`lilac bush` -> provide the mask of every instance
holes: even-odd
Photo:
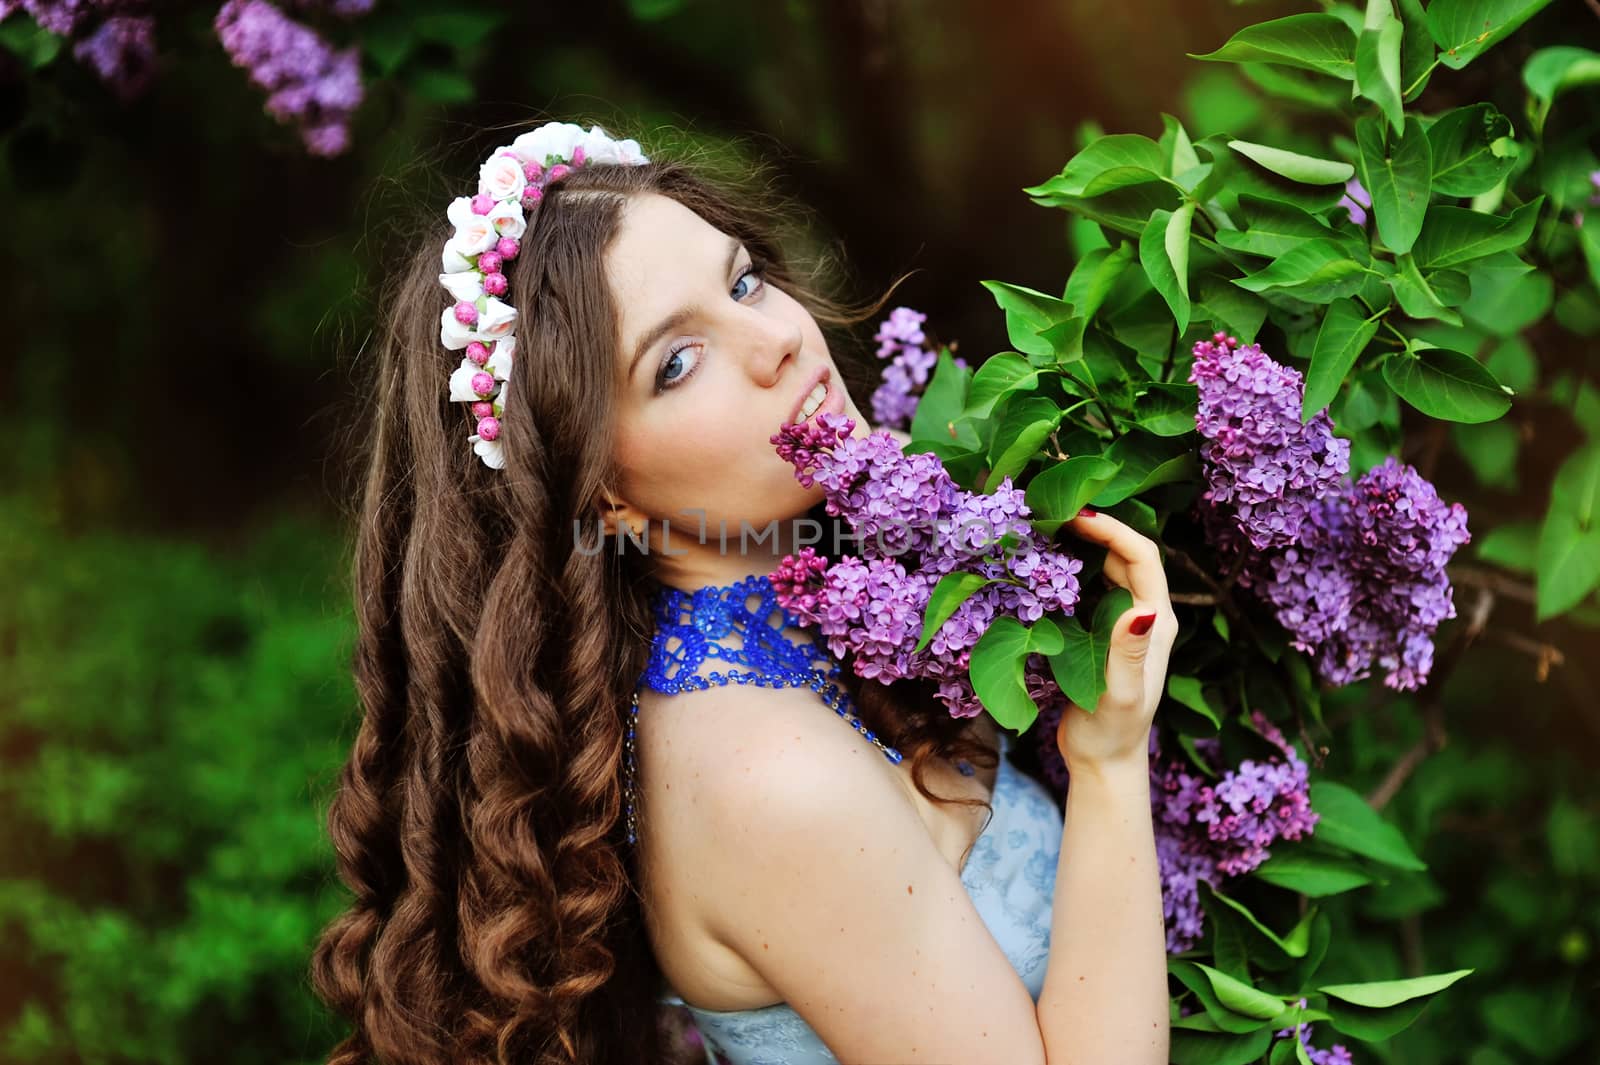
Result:
[[[937,352],[926,347],[927,338],[923,329],[926,315],[907,307],[898,307],[880,325],[874,337],[878,345],[876,353],[878,358],[891,360],[882,373],[882,381],[871,397],[874,424],[881,427],[903,429],[910,426],[922,393],[937,362]],[[953,362],[959,367],[966,367],[965,361],[956,357]]]

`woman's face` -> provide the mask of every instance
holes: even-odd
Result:
[[[829,392],[820,409],[847,413],[863,436],[869,428],[847,391],[815,320],[801,304],[763,278],[748,249],[672,198],[650,193],[628,199],[619,231],[607,253],[606,267],[621,320],[618,416],[619,505],[607,519],[607,526],[651,524],[651,550],[658,552],[661,521],[671,522],[671,550],[697,550],[702,510],[711,552],[719,552],[719,522],[727,522],[729,554],[737,554],[741,521],[758,533],[770,522],[796,518],[821,500],[821,488],[802,488],[791,465],[779,457],[769,439],[786,422],[799,419],[808,395],[820,379]],[[757,555],[771,550],[770,541],[753,546]],[[733,571],[704,559],[712,570]]]

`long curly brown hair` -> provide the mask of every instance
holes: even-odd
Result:
[[[375,364],[362,372],[370,421],[361,427],[361,485],[352,573],[357,629],[352,666],[363,715],[327,815],[339,875],[354,897],[321,934],[310,968],[315,991],[354,1027],[330,1054],[330,1065],[382,1062],[397,1065],[652,1065],[673,1060],[660,1023],[661,976],[649,944],[623,820],[623,756],[632,684],[649,657],[651,580],[638,553],[581,550],[573,531],[594,521],[603,489],[613,482],[613,393],[620,337],[603,261],[627,198],[650,192],[675,199],[770,263],[767,278],[811,310],[855,389],[870,380],[873,362],[847,330],[878,313],[891,294],[853,307],[824,294],[827,255],[804,274],[784,252],[785,234],[804,224],[804,214],[775,191],[768,166],[731,181],[686,158],[634,166],[585,165],[547,187],[507,271],[519,342],[504,425],[505,469],[488,469],[465,444],[471,415],[443,387],[459,356],[440,345],[440,251],[451,232],[438,213],[417,224],[410,263],[384,287]],[[963,757],[992,768],[994,756],[914,682],[862,683],[845,669],[862,717],[907,756],[917,788],[934,801],[976,803],[929,793],[922,776],[929,759]]]

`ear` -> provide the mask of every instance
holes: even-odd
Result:
[[[644,536],[649,518],[637,508],[609,492],[603,492],[601,500],[598,506],[600,522],[606,536],[618,536],[624,526],[631,529],[636,537]]]

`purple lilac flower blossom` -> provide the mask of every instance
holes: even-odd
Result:
[[[1305,1049],[1313,1065],[1353,1065],[1353,1059],[1349,1050],[1343,1044],[1336,1044],[1326,1049],[1317,1049],[1310,1044],[1312,1024],[1307,1021],[1290,1028],[1278,1030],[1273,1034],[1279,1039],[1297,1038]],[[1305,998],[1300,998],[1297,1005],[1304,1010],[1307,1003]]]
[[[336,52],[316,31],[293,20],[265,0],[227,0],[213,23],[220,39],[235,65],[250,70],[251,81],[269,93],[265,109],[282,123],[296,123],[307,149],[316,156],[340,155],[349,145],[348,120],[363,98],[357,47]]]
[[[1246,759],[1238,767],[1224,769],[1218,739],[1195,739],[1192,745],[1217,775],[1209,778],[1181,754],[1163,754],[1158,732],[1150,730],[1150,796],[1169,954],[1188,950],[1202,937],[1204,916],[1197,887],[1202,880],[1217,889],[1229,879],[1250,872],[1270,856],[1270,846],[1279,839],[1298,840],[1312,833],[1319,817],[1310,807],[1308,768],[1280,731],[1257,710],[1250,715],[1253,726],[1283,754],[1266,760]],[[1055,737],[1066,702],[1058,698],[1043,704],[1035,727],[1042,774],[1059,795],[1066,795],[1070,780]]]
[[[801,485],[822,485],[828,514],[845,517],[859,544],[860,555],[830,562],[808,547],[783,559],[771,579],[781,602],[806,624],[817,626],[835,657],[850,658],[856,674],[888,683],[905,676],[931,679],[953,717],[971,717],[983,710],[969,679],[970,652],[996,617],[1005,615],[1031,624],[1050,612],[1072,614],[1078,598],[1081,561],[1060,552],[1030,527],[1024,493],[1005,479],[992,493],[974,494],[959,488],[934,454],[906,454],[887,432],[851,437],[855,423],[846,416],[822,413],[812,422],[786,424],[772,439],[780,456],[794,465]],[[943,576],[959,570],[997,579],[964,601],[922,650],[914,652],[931,592]],[[1026,674],[1036,702],[1060,696],[1043,658],[1031,659]]]
[[[1470,540],[1464,506],[1444,503],[1430,483],[1392,456],[1351,483],[1348,476],[1348,442],[1331,437],[1332,424],[1324,410],[1302,428],[1298,418],[1304,388],[1298,372],[1278,366],[1255,345],[1235,348],[1233,339],[1221,336],[1196,345],[1196,367],[1190,377],[1201,384],[1196,426],[1210,442],[1201,449],[1210,488],[1203,496],[1199,519],[1224,568],[1240,567],[1238,583],[1269,603],[1295,648],[1310,654],[1321,678],[1338,686],[1355,682],[1382,668],[1386,687],[1413,691],[1426,683],[1433,659],[1433,635],[1440,622],[1457,615],[1445,566],[1458,548]],[[1252,382],[1244,391],[1230,394],[1223,390],[1227,381]],[[1252,397],[1266,395],[1263,411],[1251,410]]]
[[[1346,184],[1344,196],[1337,202],[1336,207],[1345,207],[1352,222],[1358,225],[1365,225],[1368,218],[1367,209],[1371,209],[1372,203],[1370,196],[1357,179],[1351,178]]]
[[[904,429],[909,427],[923,391],[937,362],[937,352],[927,348],[923,325],[927,316],[908,307],[898,307],[880,325],[874,337],[878,344],[877,357],[892,360],[882,373],[882,381],[871,398],[874,423],[880,427]],[[954,364],[965,369],[965,360],[954,358]]]
[[[154,35],[154,19],[148,16],[115,16],[105,20],[91,33],[74,44],[73,53],[75,58],[89,67],[126,102],[142,94],[154,78],[156,51]]]

